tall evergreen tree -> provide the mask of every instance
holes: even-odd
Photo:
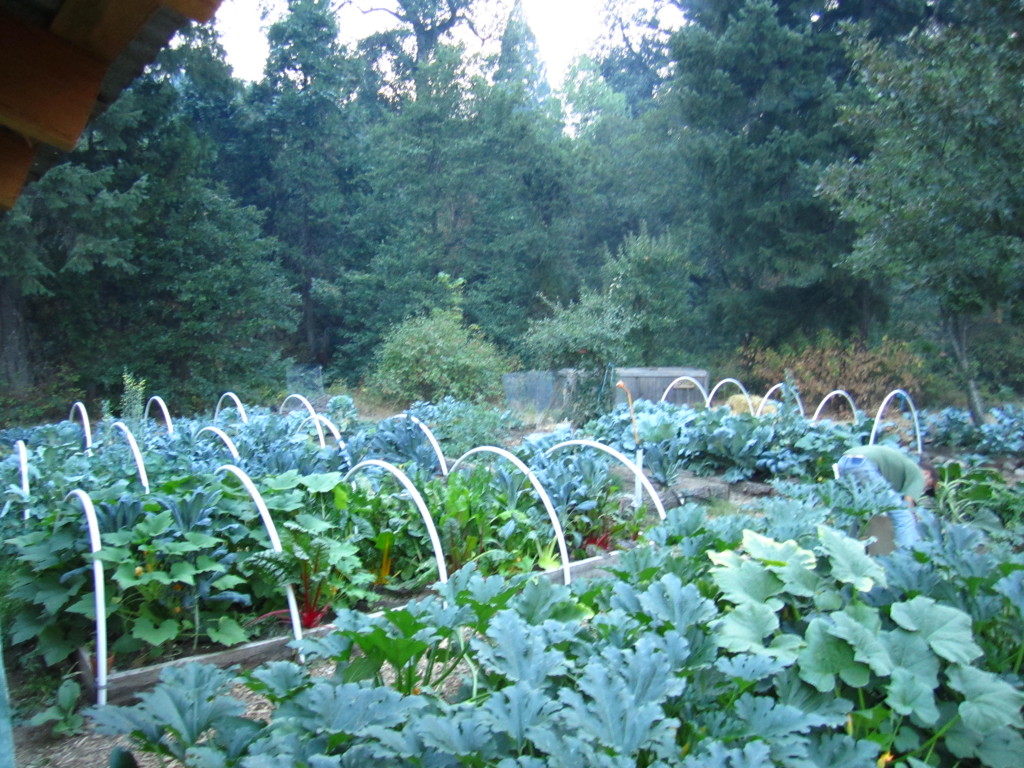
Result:
[[[285,15],[268,30],[270,49],[264,78],[249,89],[241,140],[232,146],[231,187],[244,201],[266,212],[265,231],[282,243],[283,262],[302,299],[300,334],[291,353],[300,361],[328,363],[331,349],[330,306],[324,306],[313,286],[320,280],[331,280],[365,256],[350,225],[356,209],[363,140],[362,103],[357,93],[364,80],[364,64],[347,55],[338,42],[338,27],[332,3],[327,0],[289,0]]]
[[[234,202],[213,178],[217,144],[195,132],[195,111],[203,99],[182,67],[209,65],[219,55],[200,40],[169,51],[92,126],[78,150],[27,191],[22,206],[0,231],[0,239],[38,257],[39,265],[23,305],[41,363],[58,369],[93,396],[117,395],[125,368],[148,380],[151,388],[181,408],[200,407],[228,387],[254,393],[253,387],[278,385],[281,335],[291,329],[291,294],[275,263],[275,243],[261,236],[259,214]],[[231,84],[220,82],[214,92],[231,93]],[[227,77],[226,67],[209,69]]]
[[[675,225],[688,231],[695,258],[702,268],[702,303],[709,309],[707,342],[728,347],[755,335],[772,342],[827,326],[842,333],[871,323],[871,285],[832,267],[851,246],[853,233],[815,192],[820,169],[849,148],[845,136],[836,129],[837,85],[833,78],[837,45],[833,32],[815,31],[807,4],[756,0],[702,0],[684,7],[695,23],[682,27],[674,41],[677,75],[668,94],[668,108],[678,108],[681,125],[675,137],[682,160]]]
[[[515,0],[507,19],[501,39],[500,51],[494,81],[509,86],[513,86],[534,97],[538,102],[542,102],[550,96],[551,91],[544,65],[541,61],[536,39],[526,19],[521,0]]]
[[[506,347],[525,327],[524,310],[535,304],[538,291],[564,293],[561,284],[574,270],[567,266],[563,224],[566,207],[566,142],[560,122],[521,88],[469,77],[461,49],[441,45],[421,71],[420,94],[404,103],[394,116],[375,125],[370,135],[374,149],[363,178],[368,187],[361,222],[376,244],[369,268],[346,273],[335,289],[348,305],[362,308],[353,320],[361,329],[345,336],[345,360],[367,361],[385,329],[408,316],[422,314],[443,300],[434,276],[442,271],[466,282],[464,310],[468,319]]]
[[[859,236],[849,261],[859,270],[884,274],[908,289],[905,300],[921,305],[936,297],[949,342],[975,420],[980,421],[984,412],[978,385],[978,359],[971,345],[972,325],[989,315],[1001,316],[1006,326],[1024,321],[1024,178],[1024,134],[1019,117],[1024,104],[1024,53],[1017,32],[1024,22],[1019,6],[985,4],[957,20],[958,24],[924,28],[895,46],[882,46],[878,41],[862,40],[857,48],[857,66],[864,79],[867,98],[851,106],[845,115],[851,125],[870,136],[873,149],[868,155],[835,165],[826,180],[825,191],[841,205],[844,215],[857,223]],[[1004,369],[1012,350],[1004,348],[989,366],[989,375]]]

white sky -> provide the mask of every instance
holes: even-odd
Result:
[[[600,32],[601,12],[604,0],[523,0],[523,7],[553,85],[560,85],[570,61],[588,49]],[[268,47],[262,31],[261,7],[266,5],[279,8],[284,6],[283,0],[223,0],[215,18],[215,24],[237,77],[253,81],[261,78]],[[356,0],[342,8],[340,18],[343,39],[355,41],[374,30],[375,26],[386,28],[393,26],[394,18],[385,12],[363,14],[359,8],[378,8],[387,4],[387,0]]]

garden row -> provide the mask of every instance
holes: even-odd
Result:
[[[426,597],[376,615],[342,610],[330,635],[302,643],[307,665],[279,660],[245,673],[196,664],[168,669],[162,682],[134,707],[103,707],[89,712],[102,731],[129,735],[138,750],[173,758],[188,766],[482,766],[513,768],[637,767],[826,768],[961,766],[1016,768],[1024,745],[1021,682],[1024,561],[1004,545],[993,545],[971,526],[934,522],[915,550],[872,559],[862,543],[839,531],[857,520],[834,510],[807,485],[799,495],[773,499],[756,513],[712,517],[693,504],[670,510],[665,522],[646,531],[644,544],[624,552],[606,578],[559,585],[527,575],[486,577],[471,563]],[[265,721],[246,719],[244,696],[256,694],[269,703]],[[313,674],[310,662],[327,662],[332,674]]]
[[[695,409],[642,402],[618,409],[580,432],[532,436],[504,455],[476,453],[452,474],[443,454],[458,455],[507,435],[513,417],[450,401],[413,407],[407,417],[362,425],[348,398],[337,398],[319,420],[302,409],[286,415],[236,405],[205,420],[152,421],[100,422],[94,441],[83,423],[65,422],[4,435],[26,447],[23,463],[15,452],[0,465],[8,491],[2,522],[10,564],[6,574],[11,638],[56,665],[95,642],[96,598],[88,528],[72,491],[85,493],[94,505],[100,543],[96,557],[107,588],[102,601],[115,665],[122,667],[188,653],[202,646],[237,644],[265,632],[280,632],[276,619],[286,614],[284,589],[294,590],[299,625],[312,628],[345,606],[368,606],[383,592],[411,593],[473,562],[483,573],[509,575],[556,566],[635,539],[656,514],[623,501],[625,480],[610,452],[636,458],[639,439],[645,470],[656,485],[668,487],[681,467],[697,473],[724,473],[727,478],[790,478],[816,481],[830,476],[832,462],[847,446],[866,442],[876,429],[862,416],[845,425],[811,420],[783,403],[771,414],[732,413],[728,408]],[[988,499],[962,498],[961,517],[974,517],[980,502],[1001,522],[1019,524],[1020,498],[988,472],[970,490],[988,489]],[[870,515],[872,500],[837,487],[828,502],[835,508]],[[602,443],[607,452],[584,449],[551,453],[551,447],[584,437]],[[242,478],[258,489],[258,505]],[[430,515],[416,514],[417,496]],[[269,530],[261,512],[275,522]]]

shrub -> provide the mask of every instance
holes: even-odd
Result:
[[[879,404],[888,393],[897,388],[920,392],[925,368],[923,359],[914,353],[907,342],[886,338],[872,348],[858,340],[841,340],[827,330],[822,332],[812,341],[802,346],[787,346],[776,349],[766,348],[756,340],[739,351],[740,364],[745,370],[744,378],[769,386],[788,379],[794,380],[807,403],[815,403],[836,388],[846,390],[861,408]]]
[[[636,326],[636,318],[606,296],[586,291],[578,302],[563,306],[554,306],[551,317],[531,321],[523,342],[524,349],[535,364],[548,369],[570,368],[575,372],[568,383],[571,388],[568,418],[580,425],[608,411],[612,403],[614,390],[612,385],[614,366],[629,358],[633,350],[628,340],[629,333]]]
[[[477,327],[465,324],[461,309],[433,309],[429,315],[411,318],[393,327],[384,340],[376,355],[375,368],[366,384],[386,398],[407,404],[416,401],[437,401],[447,396],[473,402],[495,399],[501,395],[501,376],[509,367],[496,346],[487,341]]]

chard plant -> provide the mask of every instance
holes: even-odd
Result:
[[[297,597],[301,625],[305,628],[317,627],[338,608],[353,605],[371,597],[371,592],[366,588],[373,579],[372,574],[365,569],[357,556],[358,546],[350,540],[340,539],[332,522],[309,514],[301,514],[286,522],[281,530],[282,551],[264,550],[253,554],[244,562],[243,569],[247,575],[255,576],[282,589],[289,584],[293,585]],[[258,617],[253,622],[272,616],[285,617],[288,610],[276,610]]]

